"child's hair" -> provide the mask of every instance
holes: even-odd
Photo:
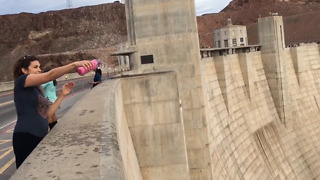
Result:
[[[39,59],[32,55],[27,55],[25,56],[24,56],[19,59],[18,60],[14,65],[13,69],[13,73],[14,81],[20,76],[24,74],[22,71],[22,68],[27,69],[30,65],[32,61],[35,61]]]

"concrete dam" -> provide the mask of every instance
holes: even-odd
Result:
[[[128,28],[128,42],[120,45],[118,51],[114,52],[119,58],[128,59],[130,71],[114,79],[105,81],[93,89],[68,112],[38,146],[11,178],[12,180],[29,179],[94,179],[109,180],[113,179],[140,180],[161,180],[266,179],[320,179],[320,49],[320,45],[315,43],[301,44],[294,47],[285,47],[282,16],[263,17],[258,20],[260,45],[236,48],[199,49],[194,0],[177,0],[173,1],[157,0],[128,0],[125,2]]]

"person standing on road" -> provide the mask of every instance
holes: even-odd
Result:
[[[40,142],[45,137],[49,130],[49,122],[50,124],[50,128],[54,126],[50,121],[54,118],[47,116],[51,116],[53,111],[55,112],[54,107],[59,106],[59,102],[51,104],[52,109],[49,108],[50,102],[44,96],[40,89],[40,85],[58,78],[65,74],[73,71],[78,67],[83,67],[88,70],[91,70],[93,66],[90,61],[86,60],[78,61],[59,67],[53,69],[45,73],[41,73],[40,64],[37,57],[30,55],[32,56],[25,56],[19,59],[15,64],[13,68],[14,81],[14,99],[17,115],[17,122],[14,129],[12,142],[16,161],[16,167],[18,168]],[[73,87],[73,84],[65,87],[67,89]]]
[[[90,89],[94,88],[94,87],[102,82],[101,78],[102,76],[102,70],[98,67],[95,71],[95,73],[93,81],[88,82],[91,84],[92,84],[92,88]]]

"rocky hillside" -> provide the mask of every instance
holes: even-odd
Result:
[[[2,66],[0,66],[0,81],[5,81],[12,80],[12,66],[17,59],[27,54],[33,54],[37,55],[44,67],[52,67],[64,64],[79,59],[87,59],[98,58],[111,66],[115,65],[116,58],[110,56],[110,52],[116,51],[116,45],[127,41],[127,34],[125,14],[125,6],[116,0],[114,3],[109,3],[100,5],[57,11],[51,11],[38,14],[23,13],[14,15],[8,15],[0,16],[0,62],[2,62]],[[213,31],[218,28],[225,26],[228,18],[232,19],[233,24],[246,25],[248,29],[249,44],[258,44],[257,24],[256,24],[258,17],[264,17],[276,12],[284,18],[284,27],[287,44],[302,42],[320,41],[320,0],[233,0],[228,6],[219,13],[208,14],[197,17],[200,47],[213,47]]]
[[[44,66],[55,66],[67,63],[80,58],[86,59],[98,58],[111,64],[114,60],[114,57],[110,57],[109,53],[115,50],[115,45],[126,41],[127,35],[126,29],[125,10],[124,4],[117,2],[107,4],[57,11],[53,11],[37,14],[24,13],[13,15],[6,15],[0,16],[0,62],[2,62],[2,66],[0,66],[0,81],[12,80],[12,66],[16,60],[24,55],[29,54],[41,55],[39,59]]]
[[[247,9],[258,8],[262,6],[266,7],[270,6],[274,6],[274,5],[278,6],[305,5],[311,5],[314,3],[320,3],[320,0],[234,0],[230,2],[228,6],[223,9],[222,12],[235,11],[242,9]]]

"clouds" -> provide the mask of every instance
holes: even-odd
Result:
[[[58,10],[67,8],[67,0],[0,0],[0,15],[11,14],[17,14],[23,12],[36,13],[45,12],[51,10]],[[233,0],[195,0],[196,10],[197,15],[202,15],[202,14],[219,12]],[[83,6],[94,5],[106,3],[111,3],[115,0],[89,0],[91,1],[85,0],[70,0],[72,7],[75,8]]]

